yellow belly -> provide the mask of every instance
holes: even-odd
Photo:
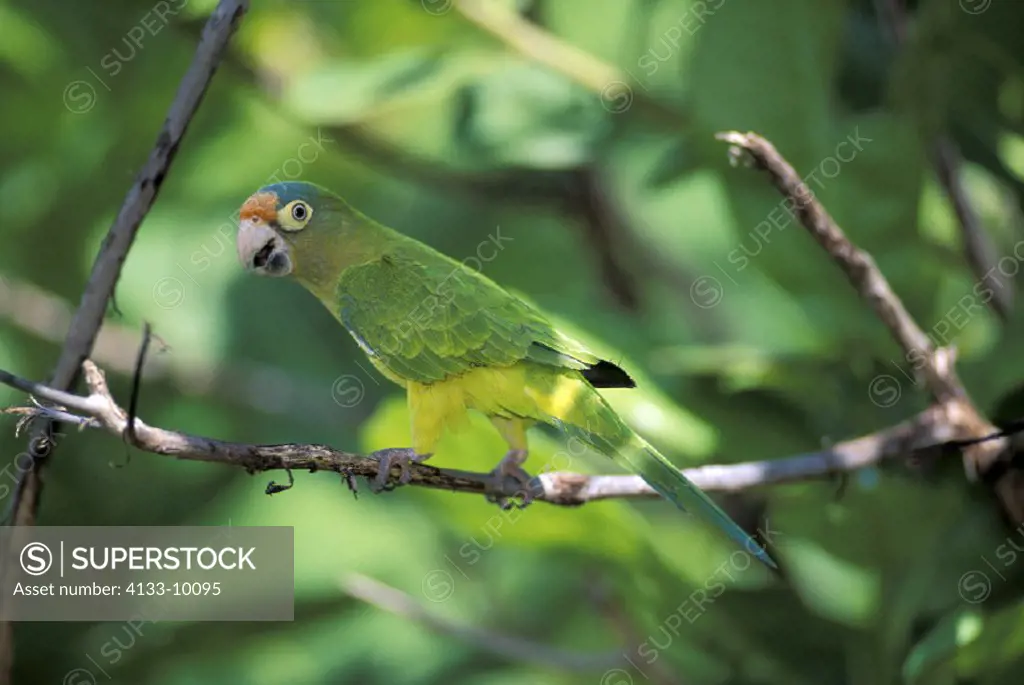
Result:
[[[425,384],[406,382],[412,426],[413,448],[418,454],[432,454],[437,443],[446,429],[456,429],[466,419],[469,410],[476,410],[492,418],[517,419],[515,429],[506,437],[512,447],[525,449],[525,445],[513,445],[525,426],[535,421],[549,421],[553,418],[573,423],[581,395],[594,392],[578,372],[558,370],[526,361],[509,367],[481,367],[437,383]]]

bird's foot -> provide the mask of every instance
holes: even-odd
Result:
[[[412,476],[409,464],[422,462],[432,455],[418,455],[412,448],[388,448],[373,452],[370,456],[377,458],[379,462],[378,473],[373,482],[372,490],[376,493],[393,490],[397,485],[407,485],[410,481]],[[396,484],[390,483],[391,469],[396,466],[400,467],[400,474]]]
[[[508,509],[512,507],[524,508],[532,502],[533,498],[531,485],[532,477],[522,467],[529,453],[525,450],[514,450],[509,450],[493,471],[489,472],[494,481],[494,488],[499,492],[503,491],[504,482],[506,478],[511,478],[518,482],[521,487],[516,491],[516,495],[521,499],[521,504],[516,505],[508,497],[492,492],[486,495],[488,502],[496,503],[503,509]]]

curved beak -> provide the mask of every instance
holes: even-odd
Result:
[[[265,276],[280,277],[289,275],[293,269],[289,246],[271,227],[264,222],[247,219],[240,222],[236,243],[239,259],[244,268]]]

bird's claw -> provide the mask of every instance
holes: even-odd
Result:
[[[294,485],[294,477],[291,469],[286,469],[286,473],[289,479],[288,485],[279,484],[275,481],[270,481],[266,487],[265,494],[270,495],[277,494],[291,489]]]
[[[417,455],[412,448],[390,448],[374,452],[371,456],[376,457],[379,462],[378,472],[373,482],[372,491],[376,493],[393,491],[398,485],[407,485],[411,480],[412,474],[409,465],[414,462],[421,462],[431,455]],[[400,468],[400,475],[396,483],[390,483],[391,469],[396,466]]]
[[[504,510],[512,508],[522,509],[526,507],[533,501],[532,484],[533,477],[521,467],[526,458],[528,453],[524,450],[510,450],[490,474],[494,482],[493,488],[502,493],[505,478],[511,478],[518,482],[520,487],[514,495],[522,501],[518,505],[509,497],[492,492],[487,493],[486,497],[489,502],[496,503]]]

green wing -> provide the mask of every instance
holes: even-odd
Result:
[[[601,361],[579,343],[557,332],[538,311],[476,271],[416,243],[413,255],[400,251],[381,260],[345,269],[338,282],[339,318],[363,348],[395,374],[407,380],[423,383],[436,382],[481,366],[509,366],[525,359],[552,366],[585,370]]]

